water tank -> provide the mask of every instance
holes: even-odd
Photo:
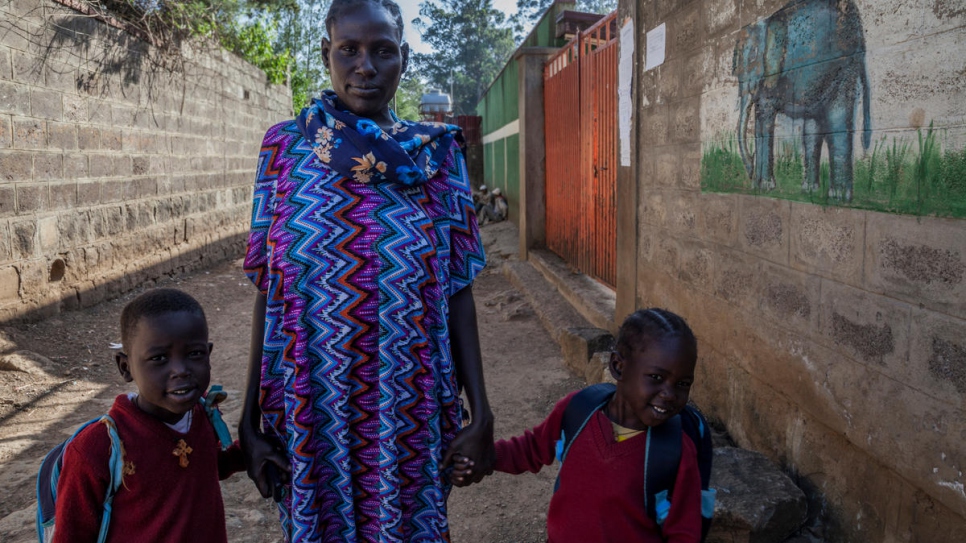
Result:
[[[422,95],[419,108],[422,115],[429,116],[440,114],[446,115],[452,113],[452,101],[450,95],[439,90],[430,88],[428,92]]]

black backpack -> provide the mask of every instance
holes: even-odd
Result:
[[[713,516],[716,491],[709,486],[713,457],[713,449],[709,427],[700,412],[689,404],[680,414],[676,415],[663,424],[647,429],[648,446],[644,466],[645,479],[643,496],[648,516],[658,524],[662,524],[669,510],[681,455],[682,431],[686,433],[695,444],[701,481],[702,542],[706,538]],[[615,385],[607,383],[588,386],[573,396],[564,411],[561,430],[561,436],[556,445],[556,457],[562,466],[571,445],[595,412],[604,407],[616,391]],[[554,490],[559,487],[559,470]]]

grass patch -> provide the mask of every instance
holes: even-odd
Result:
[[[804,165],[800,144],[786,140],[777,145],[774,161],[776,189],[765,191],[754,189],[742,163],[735,135],[720,137],[705,145],[702,155],[701,172],[701,186],[703,191],[753,194],[825,205],[845,206],[893,213],[966,218],[966,149],[942,151],[937,136],[939,131],[931,126],[924,130],[919,130],[915,141],[885,136],[874,143],[871,151],[853,162],[853,199],[851,204],[828,198],[829,164],[824,159],[820,166],[820,189],[815,192],[803,192]]]

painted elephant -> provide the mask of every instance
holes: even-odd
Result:
[[[865,59],[865,45],[861,18],[853,0],[792,0],[773,15],[743,28],[734,51],[733,71],[739,82],[738,146],[745,168],[756,189],[774,189],[774,137],[776,116],[780,113],[792,119],[802,119],[805,173],[802,186],[805,192],[818,191],[822,144],[827,145],[830,170],[829,197],[848,201],[852,199],[853,145],[856,112],[861,98],[865,126],[861,142],[867,150],[871,141],[869,88]],[[750,151],[747,139],[747,125],[754,105],[754,148]]]

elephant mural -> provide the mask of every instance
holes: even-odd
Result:
[[[792,119],[802,119],[805,172],[802,187],[805,192],[818,191],[822,145],[827,145],[830,170],[829,197],[846,201],[852,200],[853,138],[856,112],[860,98],[863,106],[864,128],[861,144],[867,150],[871,142],[870,103],[863,28],[858,10],[853,0],[792,0],[773,15],[742,28],[734,51],[733,70],[739,84],[738,146],[740,155],[755,189],[775,189],[774,168],[774,139],[776,116],[780,113]],[[754,106],[754,149],[750,150],[746,140],[751,107]]]

